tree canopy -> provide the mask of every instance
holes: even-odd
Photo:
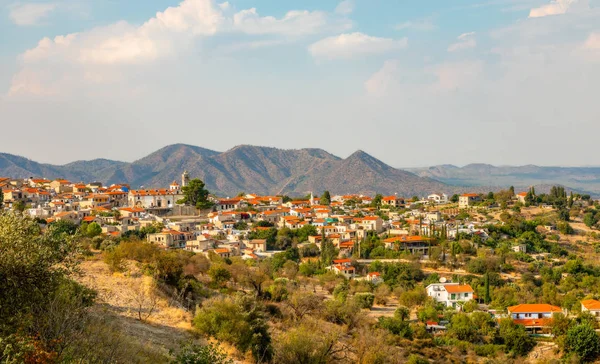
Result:
[[[208,200],[209,192],[205,187],[205,183],[199,179],[194,179],[190,181],[188,185],[182,187],[182,191],[184,196],[181,200],[177,201],[177,203],[193,206],[199,209],[206,209],[212,207],[212,202]]]

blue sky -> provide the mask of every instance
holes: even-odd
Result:
[[[596,107],[600,81],[600,0],[453,0],[403,1],[375,0],[307,0],[301,1],[235,0],[224,2],[205,0],[164,1],[154,0],[80,0],[5,1],[0,4],[0,121],[17,129],[18,138],[4,138],[0,150],[45,162],[60,163],[99,157],[131,161],[168,144],[181,142],[223,151],[241,143],[286,148],[319,147],[344,158],[359,148],[398,168],[449,163],[459,165],[476,162],[504,165],[598,165],[593,149],[600,131],[600,108]]]

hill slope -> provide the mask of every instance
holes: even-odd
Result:
[[[319,194],[326,189],[335,194],[354,193],[372,194],[376,193],[389,194],[397,193],[402,196],[421,195],[435,191],[453,192],[457,190],[433,179],[419,177],[409,172],[393,168],[362,151],[358,151],[344,160],[320,149],[285,150],[267,147],[241,145],[222,153],[189,145],[177,144],[168,146],[132,163],[126,163],[106,160],[80,161],[61,166],[42,164],[7,154],[0,154],[0,176],[23,177],[32,176],[50,178],[62,177],[75,181],[88,181],[97,180],[107,184],[129,182],[133,188],[144,187],[164,187],[174,180],[179,180],[182,172],[187,169],[191,176],[203,179],[210,190],[218,194],[232,196],[242,191],[264,194],[306,194],[309,190]]]

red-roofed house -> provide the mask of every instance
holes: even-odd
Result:
[[[547,330],[551,324],[553,315],[556,313],[562,313],[563,311],[560,307],[547,304],[518,304],[520,305],[512,306],[507,308],[508,314],[512,318],[514,323],[524,325],[527,330],[534,333]]]
[[[585,311],[589,312],[593,315],[598,318],[600,318],[600,301],[593,299],[588,299],[590,300],[585,300],[581,301],[582,308],[582,312],[586,312]]]

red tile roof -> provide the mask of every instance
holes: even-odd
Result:
[[[555,306],[548,304],[519,304],[519,305],[508,307],[507,309],[509,313],[535,313],[562,312],[561,307]]]

